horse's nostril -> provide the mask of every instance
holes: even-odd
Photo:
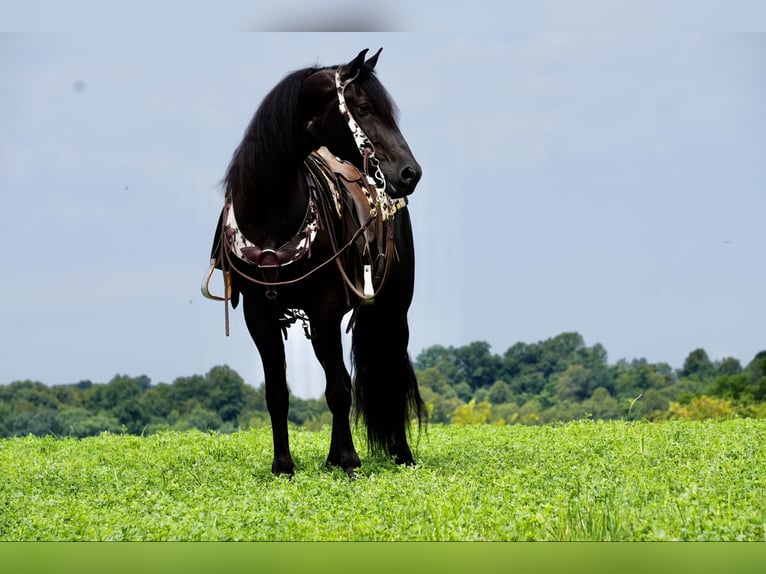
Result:
[[[417,172],[412,166],[407,166],[401,170],[400,174],[400,178],[403,183],[409,184],[416,180],[418,176]]]

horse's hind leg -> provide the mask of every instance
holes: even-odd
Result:
[[[408,431],[413,416],[422,424],[427,418],[427,413],[418,389],[417,380],[407,350],[409,332],[405,313],[391,306],[386,307],[382,298],[373,305],[361,307],[355,323],[352,352],[355,372],[355,405],[364,420],[367,430],[368,443],[372,452],[382,452],[392,457],[398,464],[413,465],[414,459],[408,441]]]
[[[268,308],[248,303],[248,298],[244,298],[243,306],[246,324],[259,352],[262,361],[264,372],[266,401],[271,420],[274,456],[271,470],[274,475],[294,475],[294,463],[289,449],[288,422],[289,394],[286,379],[285,351],[280,329],[273,311]]]
[[[351,404],[351,380],[343,361],[343,354],[341,337],[340,318],[336,320],[312,320],[313,347],[316,355],[325,372],[326,380],[325,397],[332,416],[331,444],[326,462],[327,466],[338,466],[351,476],[356,468],[360,467],[361,463],[353,443],[349,419]]]

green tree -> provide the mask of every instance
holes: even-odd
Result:
[[[591,347],[583,346],[577,350],[577,353],[580,358],[583,365],[587,368],[592,371],[602,368],[608,367],[607,358],[608,358],[608,354],[605,348],[600,343],[596,343]]]
[[[446,376],[436,367],[429,367],[417,373],[418,384],[421,389],[428,388],[432,390],[436,393],[445,398],[449,398],[456,395]]]
[[[681,405],[677,403],[671,403],[669,410],[670,418],[675,418],[691,420],[720,419],[729,419],[736,416],[736,411],[733,406],[728,400],[709,396],[701,396],[693,399],[686,405]]]
[[[413,362],[413,367],[420,372],[430,368],[435,368],[438,364],[443,362],[454,363],[454,349],[451,347],[447,347],[440,345],[434,345],[421,351]]]
[[[615,382],[616,393],[618,398],[634,399],[649,389],[664,389],[673,384],[672,371],[668,365],[664,364],[654,365],[650,364],[644,359],[637,359],[628,364],[624,361],[618,362],[618,372]]]
[[[631,412],[632,418],[637,419],[647,418],[651,419],[655,418],[657,414],[669,410],[670,401],[657,390],[650,388],[643,395],[635,404]]]
[[[662,394],[672,402],[677,402],[683,404],[688,404],[692,399],[705,393],[710,385],[709,383],[691,379],[680,379],[675,383],[661,390]]]
[[[297,425],[303,425],[306,421],[319,416],[325,412],[329,412],[329,408],[326,405],[326,401],[317,399],[303,399],[291,394],[289,402],[288,420]]]
[[[498,404],[493,406],[492,411],[492,420],[509,424],[515,424],[518,420],[520,416],[520,407],[514,402],[509,402]]]
[[[571,364],[561,373],[555,376],[554,381],[555,385],[554,390],[556,396],[563,400],[571,400],[580,402],[586,399],[590,393],[590,372],[587,368],[580,364]]]
[[[83,399],[83,392],[75,385],[58,385],[51,387],[51,391],[56,398],[59,404],[59,408],[66,406],[78,406],[82,405]]]
[[[214,412],[204,408],[199,404],[190,411],[182,416],[172,427],[177,430],[184,430],[197,429],[203,431],[209,431],[218,429],[222,422],[219,416]]]
[[[57,411],[50,408],[44,407],[31,410],[25,410],[14,412],[11,416],[7,418],[4,424],[6,432],[8,436],[25,436],[31,434],[36,436],[57,435],[64,435],[65,431],[60,424]]]
[[[171,397],[172,390],[170,385],[161,382],[160,384],[152,387],[142,394],[138,400],[144,413],[154,422],[158,422],[161,420],[165,420],[173,409],[172,396]]]
[[[576,420],[584,418],[589,414],[584,407],[584,404],[579,402],[566,400],[559,401],[543,409],[540,415],[539,424],[546,424]]]
[[[518,423],[526,425],[537,425],[542,424],[541,416],[542,412],[542,405],[537,399],[533,399],[528,401],[522,405],[519,411]]]
[[[749,378],[744,374],[736,374],[738,375],[720,376],[716,378],[710,390],[710,395],[736,401],[752,402],[755,398],[754,393],[755,388],[751,386]]]
[[[139,400],[146,385],[147,377],[134,378],[124,375],[116,375],[108,384],[91,387],[86,393],[85,404],[92,413],[104,412],[116,418],[120,424],[125,426],[128,432],[132,434],[140,434],[149,420]]]
[[[50,409],[54,410],[59,407],[60,402],[53,390],[41,382],[26,380],[24,381],[17,381],[10,384],[3,393],[3,400],[18,406],[23,405],[22,410]]]
[[[473,393],[471,386],[466,382],[461,382],[456,385],[453,388],[456,395],[461,401],[467,402],[471,400]]]
[[[61,403],[52,388],[40,382],[27,380],[14,382],[5,387],[0,387],[0,401],[7,406],[0,413],[2,417],[3,435],[8,436],[23,436],[29,434],[40,436],[49,434],[60,435],[62,431],[57,416]]]
[[[471,401],[456,408],[451,415],[451,422],[459,426],[463,426],[475,424],[485,424],[489,422],[492,412],[492,406],[487,400],[477,404],[473,398]]]
[[[0,438],[5,438],[11,435],[6,423],[12,416],[12,412],[11,405],[7,403],[0,400]]]
[[[585,347],[578,351],[578,355],[581,359],[582,365],[589,370],[589,393],[597,388],[602,387],[608,390],[611,395],[615,396],[615,382],[614,369],[608,365],[607,359],[608,357],[606,349],[601,344],[597,343],[591,347]]]
[[[726,357],[716,365],[715,371],[715,375],[718,376],[734,375],[742,373],[743,369],[739,360],[731,357]]]
[[[566,370],[571,364],[581,362],[582,358],[579,352],[585,348],[584,340],[580,334],[575,332],[566,332],[544,341],[540,345],[540,351],[539,364],[545,378],[549,377],[555,373],[560,373]]]
[[[437,396],[437,397],[426,402],[429,413],[429,421],[432,423],[440,423],[445,424],[451,422],[452,413],[458,408],[465,403],[456,397],[448,398],[443,398]]]
[[[517,376],[522,372],[525,362],[528,345],[522,342],[518,342],[507,349],[502,358],[500,378],[510,383]]]
[[[500,359],[490,352],[490,345],[482,340],[454,349],[454,359],[457,370],[457,374],[461,381],[467,382],[473,390],[484,387],[490,387],[498,377],[501,363]]]
[[[104,432],[120,433],[122,427],[118,419],[103,412],[95,414],[82,407],[68,407],[58,412],[59,425],[65,435],[81,438],[90,436],[94,436]]]
[[[760,351],[747,366],[745,371],[753,388],[753,396],[755,400],[762,401],[766,401],[766,351]]]
[[[172,382],[170,396],[173,407],[181,413],[187,413],[199,406],[207,410],[216,410],[212,407],[211,400],[212,382],[206,377],[198,375],[191,375],[193,376],[179,377]]]
[[[621,409],[619,403],[616,398],[612,396],[606,388],[602,387],[598,387],[593,392],[589,398],[583,402],[583,408],[595,419],[601,419],[606,420],[619,418],[621,415]]]
[[[490,389],[487,397],[490,403],[494,405],[513,402],[514,398],[513,393],[509,385],[505,382],[497,379]]]
[[[509,384],[514,394],[523,396],[525,398],[538,395],[542,392],[545,387],[545,378],[541,372],[530,372],[515,377]]]
[[[210,404],[224,422],[236,421],[245,406],[245,383],[241,376],[228,366],[218,366],[210,370],[206,377],[210,384]]]
[[[680,373],[681,377],[695,379],[702,381],[707,379],[715,372],[715,367],[704,349],[699,348],[692,351],[686,358]]]

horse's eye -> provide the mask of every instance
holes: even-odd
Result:
[[[357,113],[361,116],[368,116],[373,114],[374,110],[373,106],[369,103],[361,103],[356,106]]]

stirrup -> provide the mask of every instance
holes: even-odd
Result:
[[[210,282],[215,269],[216,258],[210,259],[210,266],[203,278],[201,288],[202,295],[208,299],[218,301],[227,301],[231,299],[231,286],[230,273],[224,272],[225,294],[224,298],[211,293],[209,287]]]

